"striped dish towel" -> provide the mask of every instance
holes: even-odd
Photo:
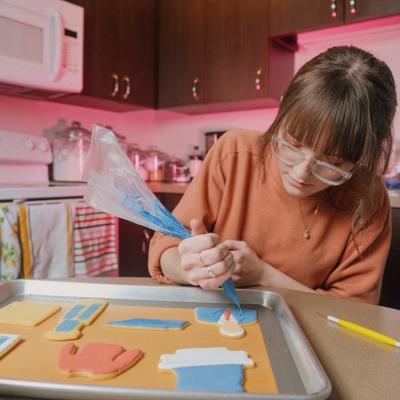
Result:
[[[118,269],[118,247],[117,245],[118,241],[117,231],[118,225],[118,218],[103,212],[97,210],[87,205],[76,203],[75,208],[74,231],[74,264],[75,276],[96,276],[106,272]]]

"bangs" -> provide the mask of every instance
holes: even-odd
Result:
[[[348,89],[346,84],[338,85],[337,79],[334,85],[324,84],[322,91],[319,84],[319,90],[313,90],[313,86],[318,83],[311,84],[307,91],[303,91],[300,98],[296,98],[287,105],[278,128],[280,132],[293,138],[300,144],[319,154],[338,157],[344,161],[369,165],[371,156],[375,158],[376,144],[370,139],[375,136],[370,134],[371,130],[371,121],[366,117],[369,106],[363,99],[357,98]]]

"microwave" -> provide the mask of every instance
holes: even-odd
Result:
[[[82,7],[60,0],[0,0],[0,94],[18,95],[39,98],[49,98],[58,97],[67,93],[81,93],[83,82],[83,55],[84,25],[84,11]]]

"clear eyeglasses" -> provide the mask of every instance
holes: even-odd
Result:
[[[311,171],[314,177],[327,184],[332,185],[339,185],[345,182],[352,176],[352,172],[349,172],[329,163],[310,157],[303,153],[300,149],[274,134],[272,137],[272,150],[276,157],[283,163],[291,167],[299,164],[306,160],[311,162]]]

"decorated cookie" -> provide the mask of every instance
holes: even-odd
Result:
[[[232,338],[240,338],[244,336],[245,335],[245,331],[243,327],[234,319],[229,309],[225,309],[223,314],[220,318],[218,322],[220,327],[219,330],[222,335],[225,336]]]
[[[45,337],[51,340],[71,340],[79,338],[81,335],[81,331],[85,326],[89,326],[105,308],[107,305],[107,301],[103,300],[85,299],[74,304],[71,309],[64,314],[62,318],[54,329],[45,333]]]
[[[0,323],[7,324],[25,326],[36,326],[46,320],[60,310],[61,306],[59,305],[29,301],[16,301],[7,305],[0,309]]]
[[[132,318],[132,319],[112,321],[108,321],[106,325],[115,327],[136,328],[141,328],[157,330],[181,330],[186,327],[189,323],[189,321],[183,320],[170,320],[147,318]]]
[[[243,392],[243,368],[255,366],[253,360],[249,358],[245,351],[231,351],[224,347],[210,347],[206,348],[193,348],[179,349],[173,354],[165,354],[160,356],[159,369],[163,371],[174,371],[177,376],[177,381],[176,388],[184,390],[230,392]]]
[[[0,333],[0,358],[1,358],[8,352],[16,346],[22,339],[20,335],[14,334],[8,334]]]
[[[85,343],[79,351],[73,343],[67,343],[62,346],[59,355],[57,367],[60,372],[69,376],[83,376],[95,380],[110,379],[122,373],[135,364],[141,358],[143,354],[140,349],[135,349],[125,350],[123,346],[106,343]]]
[[[229,312],[229,320],[237,323],[241,325],[248,325],[253,324],[257,322],[257,315],[256,310],[250,309],[242,309],[242,312],[235,308],[231,307],[227,308],[218,307],[195,307],[195,318],[197,322],[201,323],[212,324],[216,324],[218,325],[227,320],[225,315],[227,315],[226,310],[230,311]]]

